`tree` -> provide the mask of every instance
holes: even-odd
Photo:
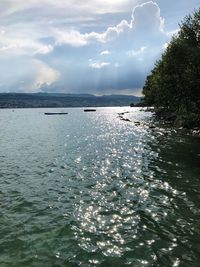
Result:
[[[175,112],[187,116],[200,116],[200,8],[191,15],[187,16],[180,25],[180,29],[177,35],[173,37],[166,50],[162,55],[160,60],[156,62],[155,67],[147,77],[144,88],[143,87],[144,100],[147,105],[152,105],[157,107],[161,107],[167,110]]]

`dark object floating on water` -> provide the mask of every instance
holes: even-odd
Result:
[[[84,112],[95,112],[97,110],[95,109],[84,109]]]
[[[65,115],[69,113],[59,112],[47,112],[43,114],[48,115]]]

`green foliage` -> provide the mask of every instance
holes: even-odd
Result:
[[[145,104],[164,108],[167,110],[175,112],[182,115],[195,114],[200,116],[200,8],[191,15],[187,16],[180,25],[180,29],[177,35],[173,37],[166,50],[163,54],[160,60],[156,62],[155,66],[150,75],[146,78],[146,82],[143,91]]]

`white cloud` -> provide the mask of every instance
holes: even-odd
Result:
[[[53,29],[53,34],[56,39],[56,45],[67,44],[72,46],[77,47],[83,46],[87,44],[87,40],[84,35],[77,31],[73,30],[67,31],[63,30]]]
[[[113,27],[108,27],[106,31],[102,33],[95,32],[85,33],[83,34],[78,31],[74,30],[60,29],[53,29],[55,39],[56,38],[57,39],[56,44],[67,44],[76,47],[84,46],[93,42],[96,42],[105,43],[114,39],[121,33],[125,31],[126,29],[130,29],[130,25],[129,24],[126,20],[122,20],[117,26]]]
[[[148,48],[145,46],[141,47],[139,49],[135,50],[131,50],[127,52],[128,56],[133,57],[138,56],[142,54],[143,54],[143,52]]]
[[[50,85],[56,81],[60,78],[60,73],[56,70],[42,61],[37,59],[33,59],[25,56],[18,57],[14,56],[10,58],[2,58],[0,62],[0,91],[28,92],[39,92],[42,85]]]
[[[55,36],[58,44],[66,44],[77,47],[84,46],[93,42],[107,43],[108,42],[114,40],[124,33],[128,33],[130,34],[136,29],[138,30],[142,28],[143,31],[147,30],[158,30],[164,34],[164,20],[161,16],[159,6],[154,2],[151,1],[138,5],[133,9],[131,21],[123,20],[117,25],[112,27],[108,27],[104,32],[100,33],[97,32],[81,33],[79,31],[63,29],[54,29]]]
[[[160,53],[165,42],[169,41],[169,37],[164,28],[164,20],[161,16],[160,9],[156,3],[152,1],[142,3],[146,0],[112,0],[108,1],[96,0],[76,0],[76,4],[71,0],[31,0],[27,1],[17,0],[5,0],[0,8],[0,56],[0,72],[8,74],[0,74],[0,83],[9,84],[13,89],[19,86],[22,90],[37,91],[44,85],[52,85],[56,80],[71,90],[100,87],[109,88],[131,88],[133,85],[139,87],[141,83],[137,82],[133,84],[132,80],[142,80],[147,69],[149,70],[155,60]],[[97,71],[91,71],[91,69],[102,69],[106,68],[102,79]],[[143,58],[144,55],[145,64],[139,62],[139,58]],[[131,10],[134,5],[135,7],[131,17]],[[148,48],[148,53],[144,53],[147,46]],[[9,66],[12,66],[12,71],[9,71]],[[110,17],[115,18],[111,22]],[[5,64],[8,66],[5,72]],[[116,21],[120,16],[119,23]],[[16,62],[13,67],[12,61]],[[79,76],[77,80],[77,72]]]
[[[108,62],[91,62],[89,65],[90,68],[97,69],[101,69],[110,65],[110,63]]]
[[[176,35],[179,31],[179,29],[177,29],[167,32],[167,34],[170,38],[174,35]]]
[[[41,86],[46,85],[50,85],[54,82],[58,80],[60,76],[59,72],[50,67],[46,64],[45,63],[38,60],[34,60],[32,61],[36,69],[36,74],[34,78],[34,81],[31,87],[34,90],[38,90]]]
[[[151,27],[159,27],[160,31],[164,32],[164,25],[165,21],[164,18],[161,17],[161,12],[159,7],[157,3],[153,1],[150,1],[143,3],[136,6],[135,7],[133,10],[132,15],[131,27],[134,27],[139,25],[136,24],[140,24],[139,26],[147,26],[147,28]]]
[[[29,37],[26,31],[24,32],[16,33],[12,27],[10,28],[6,32],[6,28],[4,31],[0,36],[0,56],[7,56],[9,57],[15,55],[28,55],[30,56],[36,54],[47,54],[53,51],[53,46],[49,44],[44,44],[39,41],[33,36],[34,37]]]
[[[125,20],[122,20],[118,25],[114,27],[110,27],[102,34],[98,34],[98,36],[97,40],[101,42],[105,42],[115,39],[119,34],[125,32],[123,31],[129,30],[131,29],[131,25]]]
[[[51,45],[46,45],[40,44],[38,48],[39,49],[35,51],[35,54],[47,54],[53,51],[54,47]]]
[[[152,25],[153,28],[159,27],[160,31],[163,31],[164,27],[164,21],[160,15],[160,10],[158,6],[155,2],[150,1],[136,6],[133,10],[132,14],[132,18],[129,23],[127,20],[123,20],[115,26],[109,27],[101,33],[92,31],[87,33],[83,33],[71,27],[61,27],[55,23],[47,23],[46,19],[35,22],[29,21],[25,24],[12,24],[5,27],[1,27],[0,42],[0,54],[21,55],[26,54],[30,55],[39,54],[47,54],[53,51],[54,46],[66,44],[75,47],[81,47],[93,43],[105,43],[113,41],[125,33],[131,35],[135,28],[140,28],[140,26]],[[11,15],[18,11],[27,10],[29,11],[32,8],[40,8],[42,1],[47,5],[47,9],[53,6],[60,8],[70,7],[74,6],[71,1],[67,2],[63,1],[63,0],[56,2],[52,0],[42,0],[38,1],[29,0],[29,3],[19,0],[9,0],[10,5],[7,5],[7,14]],[[109,9],[111,7],[111,3],[107,4],[101,2],[103,1],[94,1],[93,7],[103,8],[103,6]],[[47,44],[42,43],[41,39],[48,37],[55,39],[55,43]],[[112,1],[113,6],[121,6],[124,2],[120,0],[121,1]],[[87,4],[84,5],[79,0],[80,6],[84,9]],[[88,3],[91,1],[85,1]]]
[[[105,50],[101,52],[100,55],[109,55],[111,53],[107,50]]]
[[[167,48],[169,44],[167,41],[163,46],[162,48],[163,50],[167,49]]]
[[[72,14],[74,16],[78,17],[82,14],[96,14],[114,13],[119,12],[124,12],[128,10],[131,6],[135,5],[142,0],[111,0],[107,1],[97,0],[76,0],[76,4],[73,0],[56,0],[58,1],[52,0],[30,0],[26,1],[22,0],[0,0],[3,1],[2,6],[1,15],[8,15],[37,8],[39,12],[39,10],[45,6],[46,11],[50,9],[54,11],[57,16],[57,10],[61,10],[59,14],[67,13],[68,15]]]

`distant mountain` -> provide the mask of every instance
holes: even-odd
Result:
[[[28,108],[61,107],[95,107],[118,106],[128,106],[132,103],[136,104],[136,103],[140,102],[140,97],[133,96],[129,95],[109,95],[97,96],[89,94],[69,94],[47,93],[34,93],[30,94],[22,93],[0,93],[0,108]]]

